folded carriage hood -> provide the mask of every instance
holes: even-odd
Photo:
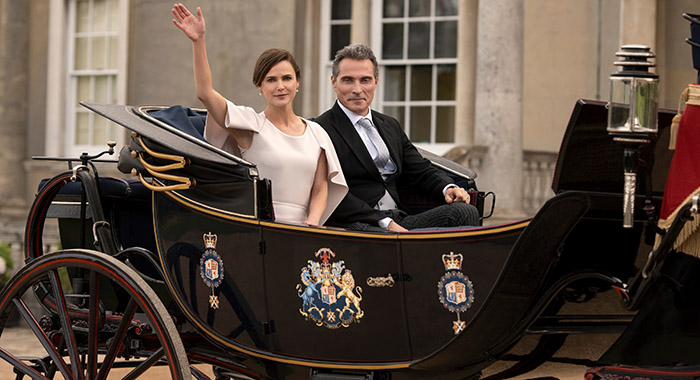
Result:
[[[126,128],[188,157],[192,157],[211,162],[230,166],[238,164],[251,167],[255,165],[184,133],[175,128],[157,120],[144,116],[145,112],[140,111],[141,107],[133,106],[100,104],[81,102],[80,104],[90,110]]]
[[[467,178],[472,180],[477,178],[477,173],[473,170],[448,159],[418,147],[416,147],[420,154],[425,158],[430,160],[433,164],[442,168],[442,169]]]

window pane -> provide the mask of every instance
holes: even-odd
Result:
[[[118,37],[108,37],[109,49],[108,65],[107,69],[117,69],[118,63]]]
[[[447,21],[443,22],[435,22],[435,58],[453,58],[457,56],[457,37],[458,29],[457,21]]]
[[[117,95],[117,85],[116,81],[117,77],[116,75],[111,75],[110,78],[110,82],[111,86],[110,87],[111,91],[110,96],[111,94],[111,98],[109,102],[111,104],[115,104],[118,102]]]
[[[409,23],[409,45],[408,58],[429,58],[430,40],[430,23],[426,22],[419,23]]]
[[[458,15],[458,6],[459,0],[436,0],[436,10],[435,12],[436,16],[454,16]]]
[[[392,101],[401,101],[405,100],[405,93],[406,87],[405,85],[406,79],[405,75],[406,71],[406,66],[388,66],[385,68],[384,91],[385,100]]]
[[[385,106],[383,110],[384,113],[397,119],[400,124],[405,131],[405,107],[403,106]]]
[[[82,33],[90,31],[89,16],[89,1],[85,0],[78,0],[76,6],[76,27],[75,29],[77,33]]]
[[[89,138],[89,128],[91,113],[85,112],[76,112],[75,144],[80,145],[84,145],[88,144]]]
[[[106,0],[94,0],[93,7],[93,32],[103,32],[107,30],[107,20],[106,16],[107,7]]]
[[[88,69],[88,38],[75,38],[74,67],[75,70],[83,70]]]
[[[409,0],[409,17],[425,17],[430,16],[430,6],[431,0]]]
[[[333,0],[332,4],[331,17],[334,20],[347,20],[351,19],[352,0]]]
[[[92,62],[91,69],[102,70],[106,68],[105,56],[106,52],[106,37],[93,37]]]
[[[331,28],[331,53],[330,60],[333,60],[336,52],[349,44],[350,40],[350,25],[332,25]]]
[[[415,143],[426,142],[430,142],[430,131],[431,127],[430,123],[431,119],[431,107],[411,107],[410,111],[411,125],[410,140]]]
[[[437,100],[455,100],[456,88],[456,65],[437,65]]]
[[[90,94],[90,77],[85,76],[77,77],[76,100],[76,106],[81,101],[91,101]]]
[[[106,141],[114,138],[116,128],[115,124],[75,106],[81,101],[113,104],[118,101],[116,84],[117,74],[108,73],[104,70],[117,70],[119,66],[119,31],[121,0],[71,0],[66,2],[75,4],[67,9],[76,12],[68,17],[75,20],[74,30],[69,30],[68,38],[72,43],[72,51],[68,53],[73,61],[68,73],[73,92],[68,104],[71,108],[66,111],[72,116],[73,125],[69,127],[72,132],[72,136],[67,137],[67,150],[74,149],[73,145],[94,145],[103,146]],[[353,0],[347,0],[350,4]]]
[[[385,23],[383,26],[383,53],[382,55],[383,59],[399,59],[403,58],[403,23]]]
[[[111,0],[109,9],[110,8],[109,12],[110,20],[108,30],[114,32],[118,32],[119,8],[119,0]]]
[[[411,100],[431,100],[432,78],[432,66],[428,65],[412,66],[411,73]]]
[[[450,143],[454,141],[455,108],[452,106],[437,106],[436,135],[436,143]]]
[[[94,122],[93,131],[93,135],[91,145],[104,145],[107,140],[107,135],[106,131],[107,127],[107,119],[100,117],[99,118],[95,118]]]
[[[108,76],[96,76],[94,81],[95,85],[94,92],[94,101],[98,103],[105,104],[111,103],[109,97],[109,83]]]
[[[117,133],[117,131],[121,130],[121,127],[117,124],[113,122],[106,119],[104,120],[107,120],[107,132],[103,144],[107,141],[111,140],[115,140]]]
[[[384,0],[383,5],[383,18],[401,17],[405,16],[404,15],[404,0]]]

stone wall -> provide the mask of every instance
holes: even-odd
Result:
[[[23,215],[25,208],[24,168],[22,164],[25,157],[25,150],[27,115],[28,66],[29,2],[19,2],[8,0],[0,0],[0,113],[2,120],[0,127],[1,144],[0,149],[0,218],[9,221],[15,220]]]

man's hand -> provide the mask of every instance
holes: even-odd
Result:
[[[446,189],[445,194],[445,201],[449,204],[455,202],[459,202],[470,203],[470,196],[468,192],[464,189],[460,187],[453,186]]]
[[[408,230],[395,222],[392,220],[387,227],[387,228],[389,231],[398,232],[407,232]]]

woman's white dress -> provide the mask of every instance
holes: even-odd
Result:
[[[277,129],[266,117],[263,111],[259,113],[249,107],[238,106],[227,100],[227,113],[224,127],[207,117],[204,135],[207,141],[217,147],[234,154],[238,154],[247,161],[256,164],[261,178],[268,178],[272,180],[272,195],[276,221],[295,223],[301,223],[307,218],[311,192],[319,156],[324,150],[328,166],[328,196],[327,205],[319,223],[324,223],[346,194],[348,189],[332,142],[323,128],[314,122],[302,118],[306,125],[304,133],[300,136],[290,136]],[[254,132],[251,146],[247,149],[239,148],[235,140],[224,128],[234,128]]]

